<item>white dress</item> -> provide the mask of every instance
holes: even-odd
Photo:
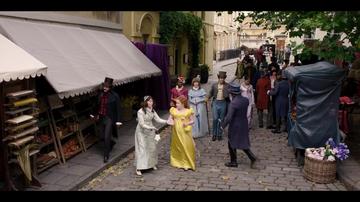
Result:
[[[137,118],[138,122],[135,133],[135,165],[137,170],[150,169],[157,165],[158,161],[157,146],[157,142],[155,139],[155,135],[156,135],[154,130],[150,130],[153,126],[153,120],[164,125],[167,121],[160,118],[154,110],[152,111],[147,108],[145,114],[142,108],[137,112]]]

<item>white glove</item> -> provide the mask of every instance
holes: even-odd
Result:
[[[160,140],[160,135],[158,134],[156,135],[155,136],[155,140],[158,141]]]
[[[173,120],[169,118],[167,121],[167,124],[170,125],[174,125],[174,121]]]
[[[270,95],[270,90],[268,90],[267,93],[267,95]]]
[[[120,122],[116,122],[117,127],[118,126],[121,126],[123,124]]]

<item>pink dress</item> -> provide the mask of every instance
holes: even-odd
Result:
[[[179,91],[175,86],[172,90],[171,88],[171,99],[173,99],[179,97],[181,95],[185,96],[188,100],[188,90],[183,86]]]

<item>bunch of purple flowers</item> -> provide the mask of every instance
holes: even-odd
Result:
[[[332,138],[328,138],[330,139],[326,142],[326,146],[330,149],[332,150],[331,155],[335,155],[336,157],[342,161],[348,158],[350,153],[350,152],[347,145],[344,143],[338,143],[340,144],[336,145],[333,139]]]

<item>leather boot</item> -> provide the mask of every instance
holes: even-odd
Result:
[[[262,110],[258,110],[258,114],[259,128],[263,128],[263,111]]]
[[[231,148],[231,146],[229,142],[228,141],[228,146],[230,157],[230,162],[225,163],[225,166],[228,167],[238,167],[237,160],[237,156],[236,149]]]
[[[273,133],[281,133],[280,128],[280,121],[281,123],[280,117],[276,117],[276,129],[271,131]]]
[[[257,160],[256,156],[252,153],[250,149],[245,149],[247,150],[243,150],[246,154],[250,160],[251,161],[250,168],[255,169],[256,169],[256,165],[255,164]]]
[[[228,162],[224,164],[226,167],[238,167],[238,164],[235,162]]]

